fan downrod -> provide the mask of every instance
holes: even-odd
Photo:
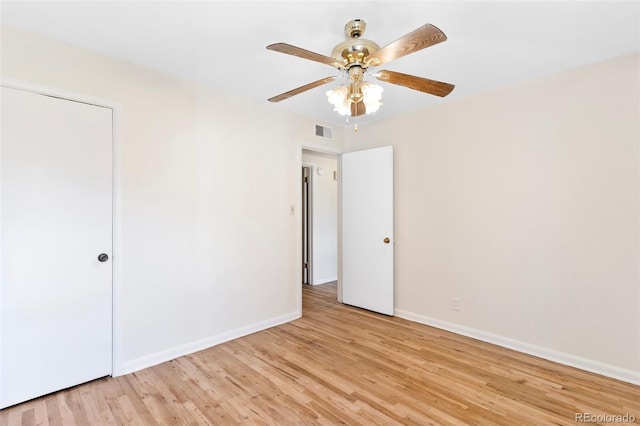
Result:
[[[366,28],[366,22],[361,19],[354,19],[350,21],[345,25],[345,32],[348,38],[357,38],[361,37],[364,32]]]

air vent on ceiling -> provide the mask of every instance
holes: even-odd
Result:
[[[316,124],[315,127],[315,135],[321,137],[328,139],[332,139],[332,130],[333,129],[326,127]]]

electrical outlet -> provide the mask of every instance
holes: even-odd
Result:
[[[452,309],[456,311],[461,311],[462,309],[462,302],[460,298],[458,297],[452,299]]]

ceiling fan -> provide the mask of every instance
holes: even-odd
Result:
[[[326,92],[330,103],[334,104],[335,110],[342,115],[358,116],[376,111],[381,104],[381,87],[364,80],[365,74],[369,74],[381,81],[442,97],[446,96],[456,87],[451,84],[397,72],[384,70],[371,73],[368,68],[376,67],[444,41],[448,38],[441,30],[430,24],[424,25],[382,48],[373,41],[360,38],[364,32],[367,24],[361,19],[353,19],[346,24],[345,29],[348,38],[334,47],[330,57],[284,43],[270,44],[267,49],[329,65],[341,70],[347,79],[348,84]],[[271,102],[278,102],[322,85],[327,84],[339,78],[339,76],[330,76],[267,99]]]

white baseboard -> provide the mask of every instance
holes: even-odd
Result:
[[[132,373],[186,355],[241,337],[279,325],[292,321],[301,317],[301,312],[298,311],[263,321],[233,330],[213,336],[164,350],[156,353],[144,356],[124,363],[122,375]]]
[[[562,364],[591,372],[637,385],[640,385],[640,372],[625,369],[550,349],[475,329],[440,320],[403,310],[395,310],[395,315],[405,319],[476,339],[510,349]]]
[[[337,276],[333,276],[329,277],[321,278],[314,281],[312,285],[318,285],[325,284],[330,282],[337,281]]]

